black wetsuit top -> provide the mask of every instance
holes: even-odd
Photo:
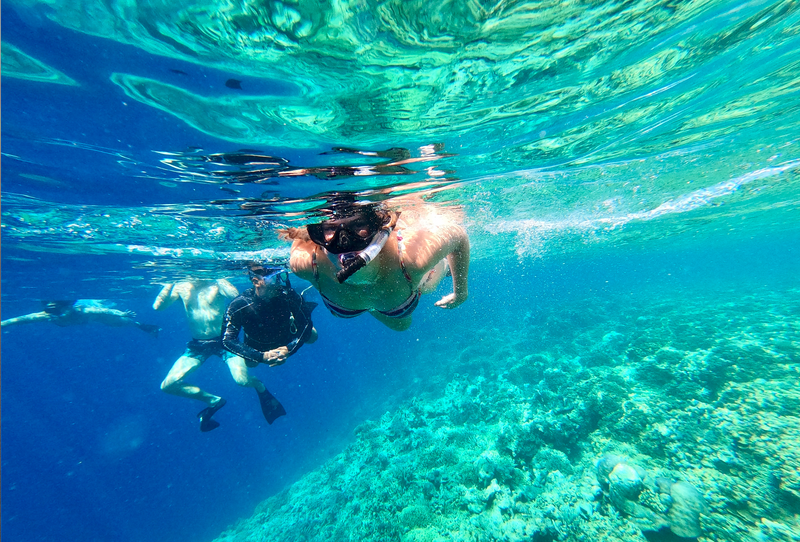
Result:
[[[305,302],[297,292],[289,287],[275,297],[264,299],[258,297],[252,287],[231,301],[226,311],[223,324],[223,345],[225,349],[244,358],[248,366],[252,367],[263,361],[263,353],[279,347],[287,346],[290,356],[305,342],[312,332],[311,312],[317,304]],[[238,340],[240,329],[244,329],[244,343]]]

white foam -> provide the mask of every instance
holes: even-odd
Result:
[[[666,216],[689,212],[709,205],[715,200],[732,194],[742,187],[755,181],[775,176],[800,166],[800,160],[794,160],[777,166],[757,170],[703,189],[696,190],[675,199],[668,200],[652,210],[623,214],[588,218],[582,214],[568,216],[561,220],[547,220],[535,219],[511,220],[492,223],[485,226],[485,230],[490,233],[518,233],[515,249],[518,256],[541,256],[547,240],[572,234],[586,236],[599,230],[613,230],[635,221],[644,222],[654,220]],[[610,209],[613,205],[605,205]]]

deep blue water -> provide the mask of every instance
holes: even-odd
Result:
[[[314,318],[321,338],[278,369],[259,368],[254,372],[287,407],[289,415],[269,427],[261,417],[253,391],[236,387],[221,360],[212,357],[192,378],[192,382],[229,400],[217,417],[223,426],[212,433],[199,433],[194,415],[202,406],[162,393],[157,386],[188,339],[180,306],[154,314],[150,298],[127,298],[124,305],[137,311],[141,319],[164,327],[157,340],[128,328],[29,326],[3,332],[3,532],[7,540],[141,540],[210,539],[239,518],[249,514],[256,504],[338,452],[351,439],[353,427],[365,419],[375,419],[415,388],[411,376],[435,371],[435,367],[409,367],[417,359],[416,342],[447,341],[449,333],[494,321],[502,334],[512,338],[522,315],[585,297],[627,295],[652,287],[695,288],[705,292],[735,288],[743,294],[765,285],[778,289],[796,284],[800,263],[797,234],[782,237],[780,250],[764,244],[764,240],[718,240],[712,252],[708,247],[663,245],[644,253],[617,252],[592,259],[565,259],[536,267],[508,262],[498,265],[477,264],[472,271],[470,304],[448,314],[426,306],[415,316],[414,333],[396,334],[365,318],[354,325],[317,310]],[[38,309],[32,301],[3,304],[3,315],[21,314]]]
[[[456,45],[420,46],[411,14],[406,41],[373,30],[376,13],[362,13],[341,51],[304,43],[285,66],[266,54],[236,57],[236,41],[219,39],[219,49],[204,50],[199,32],[196,59],[174,44],[181,31],[159,6],[141,2],[136,17],[115,14],[117,25],[102,25],[104,6],[86,1],[74,9],[97,9],[97,25],[72,13],[70,6],[23,1],[2,3],[2,39],[79,83],[73,87],[7,74],[4,48],[2,119],[2,318],[39,311],[41,299],[104,298],[163,328],[157,339],[132,328],[21,326],[2,331],[2,531],[6,540],[210,540],[260,503],[340,451],[352,438],[352,428],[397,406],[437,367],[419,367],[428,347],[494,322],[499,343],[516,333],[518,320],[543,308],[583,299],[642,294],[652,288],[729,292],[797,288],[800,275],[797,56],[797,8],[780,2],[712,3],[671,27],[638,26],[627,49],[612,52],[606,36],[623,31],[585,6],[538,29],[529,52],[522,37],[497,31],[499,47],[484,54],[479,46],[493,41],[464,28],[450,28]],[[181,306],[156,313],[150,308],[162,282],[193,274],[227,275],[241,290],[248,285],[233,256],[210,258],[207,254],[287,249],[274,231],[298,220],[329,190],[377,190],[392,188],[462,207],[473,248],[469,302],[451,312],[432,307],[437,294],[424,298],[408,333],[393,333],[365,315],[353,321],[336,320],[321,307],[313,316],[321,337],[279,368],[254,370],[290,413],[270,427],[262,419],[253,391],[236,387],[221,359],[211,358],[190,381],[228,400],[216,432],[200,433],[195,415],[203,405],[162,393],[158,386],[189,338]],[[253,148],[300,166],[362,161],[325,154],[334,146],[412,149],[435,142],[456,155],[433,163],[452,184],[439,193],[412,183],[440,179],[423,166],[408,177],[325,179],[309,176],[262,183],[233,183],[236,195],[219,190],[230,186],[167,168],[158,152],[189,156]],[[285,143],[256,132],[255,120],[235,136],[196,128],[185,109],[130,97],[111,78],[114,73],[133,74],[210,99],[245,108],[242,92],[224,86],[228,78],[240,79],[247,94],[263,98],[265,111],[284,106],[300,119]],[[594,37],[569,25],[594,18],[612,26]],[[426,85],[412,78],[441,65],[452,67],[427,79],[432,98],[412,94]],[[254,217],[238,208],[245,198],[262,198],[268,213]],[[371,58],[367,44],[383,35],[393,53]],[[161,15],[162,34],[141,30]],[[205,250],[201,256],[163,251],[193,248]],[[257,39],[243,22],[240,38]],[[218,227],[226,227],[227,239],[210,235]],[[544,68],[531,58],[555,59]],[[471,346],[454,342],[453,352]]]

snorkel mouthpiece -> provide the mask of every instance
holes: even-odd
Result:
[[[359,254],[348,261],[342,269],[336,273],[336,279],[340,284],[344,282],[359,270],[367,265],[368,262]]]
[[[339,258],[342,265],[342,269],[336,273],[336,278],[339,283],[343,283],[354,274],[364,267],[378,255],[391,234],[392,228],[388,226],[381,229],[374,237],[371,243],[365,249],[346,259]]]

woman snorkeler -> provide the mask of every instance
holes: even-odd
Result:
[[[411,315],[419,303],[420,296],[433,290],[450,269],[453,282],[453,292],[436,302],[436,307],[455,308],[467,299],[470,244],[465,229],[429,206],[417,206],[399,213],[377,203],[356,203],[353,197],[337,195],[327,212],[328,220],[301,228],[290,228],[281,233],[283,238],[292,240],[290,267],[297,276],[311,282],[319,291],[326,306],[336,317],[351,318],[367,311],[392,330],[407,330],[411,323]]]

